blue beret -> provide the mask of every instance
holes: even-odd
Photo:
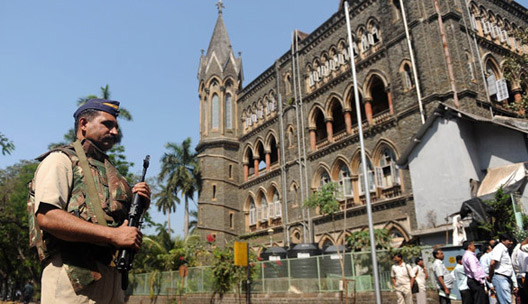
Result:
[[[73,117],[77,120],[79,115],[85,110],[92,109],[106,112],[116,117],[118,116],[119,112],[119,101],[116,101],[104,99],[89,99],[86,103],[79,107],[73,115]]]

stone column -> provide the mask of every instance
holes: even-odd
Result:
[[[394,113],[394,111],[392,97],[390,90],[391,89],[387,87],[386,92],[388,100],[389,106],[389,111],[392,116]]]
[[[344,115],[345,123],[346,127],[346,131],[348,134],[352,134],[352,123],[351,110],[345,110]]]
[[[368,122],[369,126],[373,124],[373,118],[372,107],[371,102],[372,104],[372,98],[365,98],[363,99],[364,103],[364,106],[366,115]],[[357,122],[360,123],[362,122]]]
[[[312,151],[316,151],[316,128],[314,127],[310,127],[309,130],[310,143],[310,147]]]
[[[259,160],[261,159],[257,158],[254,158],[254,165],[255,177],[258,177],[259,175]]]
[[[327,134],[327,138],[330,143],[333,142],[333,119],[326,119],[326,126]]]
[[[265,152],[265,157],[266,171],[270,172],[271,162],[271,153],[268,151]]]
[[[244,162],[243,166],[244,168],[244,181],[247,181],[248,180],[249,172],[249,166],[248,162]]]

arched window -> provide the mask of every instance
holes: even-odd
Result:
[[[389,102],[386,90],[385,91],[385,86],[382,80],[378,76],[374,76],[370,86],[370,92],[372,99],[372,115],[375,116],[383,113],[389,110]]]
[[[250,198],[249,209],[249,225],[256,225],[257,220],[256,215],[256,208],[254,200],[251,196]]]
[[[261,193],[261,197],[260,198],[261,201],[260,206],[261,204],[260,211],[260,215],[259,219],[261,222],[265,222],[267,221],[269,217],[268,210],[268,203],[266,197],[264,193]]]
[[[404,75],[405,87],[408,90],[412,89],[414,86],[414,84],[411,72],[411,68],[409,64],[404,64],[403,75]]]
[[[373,170],[372,165],[369,159],[367,157],[367,177],[369,186],[368,188],[371,192],[375,191],[375,187],[374,174]],[[365,193],[366,188],[365,186],[362,162],[359,162],[358,173],[359,185],[359,189],[360,195],[366,194]]]
[[[320,176],[319,183],[319,188],[320,188],[326,184],[331,181],[330,177],[328,173],[329,172],[323,171]]]
[[[276,218],[280,218],[281,216],[281,204],[279,194],[276,188],[273,188],[273,192],[272,201],[270,204],[270,217]]]
[[[342,164],[340,168],[339,175],[339,181],[338,181],[340,188],[340,192],[345,198],[349,198],[353,197],[353,190],[352,181],[349,169],[347,168],[349,167],[344,164]]]
[[[475,76],[473,66],[473,59],[469,52],[466,52],[467,67],[469,75],[471,80],[475,80]]]
[[[278,161],[279,156],[278,153],[278,148],[275,139],[276,138],[272,136],[269,143],[270,147],[270,164],[272,165],[277,163]]]
[[[396,158],[393,150],[388,147],[382,150],[379,167],[376,167],[376,187],[384,189],[389,188],[400,184],[400,177],[399,170],[396,164]]]
[[[217,94],[214,94],[212,100],[212,129],[218,129],[219,127],[219,98]]]
[[[227,94],[225,100],[225,125],[226,129],[232,129],[232,112],[231,95],[229,94]]]
[[[333,131],[334,135],[341,133],[346,131],[346,126],[344,118],[344,114],[342,109],[341,104],[339,101],[334,99],[333,101],[332,112],[333,124],[332,122],[333,127]]]
[[[315,110],[315,115],[314,120],[315,118],[316,132],[316,142],[319,142],[327,139],[328,134],[327,134],[325,118],[323,112],[318,108],[316,109]]]

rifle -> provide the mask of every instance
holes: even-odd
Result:
[[[116,266],[117,270],[121,273],[122,279],[122,289],[126,290],[128,286],[128,272],[132,267],[135,251],[131,248],[124,248],[120,249],[118,257],[116,260]],[[133,197],[133,201],[130,207],[128,218],[128,227],[134,227],[141,229],[142,219],[145,209],[144,199],[136,192]],[[150,155],[147,155],[143,162],[143,171],[142,176],[140,182],[144,182],[147,169],[149,165]]]

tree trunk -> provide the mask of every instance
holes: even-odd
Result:
[[[184,222],[184,237],[185,239],[188,235],[189,225],[189,211],[188,200],[189,199],[185,198],[185,205]]]

